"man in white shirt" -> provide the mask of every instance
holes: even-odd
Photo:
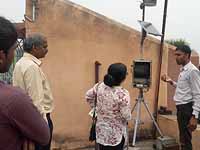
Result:
[[[48,51],[48,45],[46,37],[40,34],[34,34],[25,39],[23,47],[25,52],[22,58],[16,63],[13,74],[13,85],[21,88],[27,92],[28,94],[32,99],[33,103],[37,108],[41,114],[47,121],[50,129],[51,134],[51,138],[52,136],[53,125],[50,116],[51,111],[52,113],[53,107],[53,98],[51,90],[49,84],[45,75],[40,67],[42,63],[39,59],[44,58]],[[50,146],[51,140],[50,138],[49,144],[45,146],[37,145],[36,143],[36,150],[50,150]]]
[[[179,134],[181,147],[181,150],[192,150],[192,141],[191,143],[192,136],[192,132],[196,129],[197,125],[197,121],[200,110],[200,73],[198,69],[191,63],[190,59],[191,51],[190,47],[186,45],[182,45],[177,47],[175,53],[176,61],[178,65],[182,65],[178,79],[178,81],[176,82],[166,75],[162,75],[161,79],[176,88],[174,98],[175,104],[176,102],[177,114],[177,118],[179,130]]]

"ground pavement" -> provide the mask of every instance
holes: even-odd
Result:
[[[153,140],[147,140],[143,141],[137,142],[135,147],[129,146],[128,150],[156,150],[153,148],[153,144],[156,142]],[[94,148],[86,148],[84,149],[79,149],[82,150],[94,150]],[[127,150],[127,148],[123,149],[126,150]]]

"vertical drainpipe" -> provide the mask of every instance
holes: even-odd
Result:
[[[98,83],[99,81],[99,68],[101,64],[100,62],[96,61],[95,62],[95,83]]]
[[[157,122],[158,113],[157,115],[158,111],[158,102],[159,98],[160,84],[161,71],[162,63],[162,58],[163,52],[164,42],[165,32],[166,22],[167,14],[168,0],[165,0],[164,8],[163,17],[162,29],[162,33],[160,47],[159,59],[158,72],[158,81],[156,87],[155,103],[154,108],[154,117]],[[154,126],[153,131],[153,136],[155,139],[156,135],[156,130]]]
[[[32,0],[32,21],[35,21],[36,17],[36,4],[37,0]]]

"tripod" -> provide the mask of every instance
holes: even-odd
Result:
[[[161,131],[158,126],[158,125],[155,120],[149,109],[147,104],[144,99],[143,94],[143,85],[139,86],[141,85],[138,86],[139,90],[139,95],[137,99],[136,98],[136,102],[131,112],[133,112],[135,108],[137,108],[136,112],[137,110],[136,116],[134,129],[134,133],[133,137],[132,146],[135,146],[136,138],[137,130],[139,122],[140,124],[140,120],[141,104],[143,103],[146,109],[154,124],[156,128],[161,136],[162,138],[163,136],[163,135]]]

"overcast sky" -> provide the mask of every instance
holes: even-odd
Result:
[[[200,0],[168,0],[168,11],[166,29],[166,34],[165,39],[173,39],[182,38],[189,42],[192,48],[198,50],[200,53],[200,42],[197,40],[200,40],[200,13],[198,12],[200,8]],[[71,0],[71,1],[84,6],[90,9],[106,16],[119,22],[127,25],[138,30],[141,30],[137,20],[141,20],[142,12],[139,7],[141,0]],[[0,15],[4,16],[16,22],[23,20],[23,16],[25,12],[25,0],[0,0]],[[164,5],[165,0],[157,0],[157,7],[148,7],[146,11],[145,18],[146,21],[150,22],[161,32],[162,25],[162,21]]]

